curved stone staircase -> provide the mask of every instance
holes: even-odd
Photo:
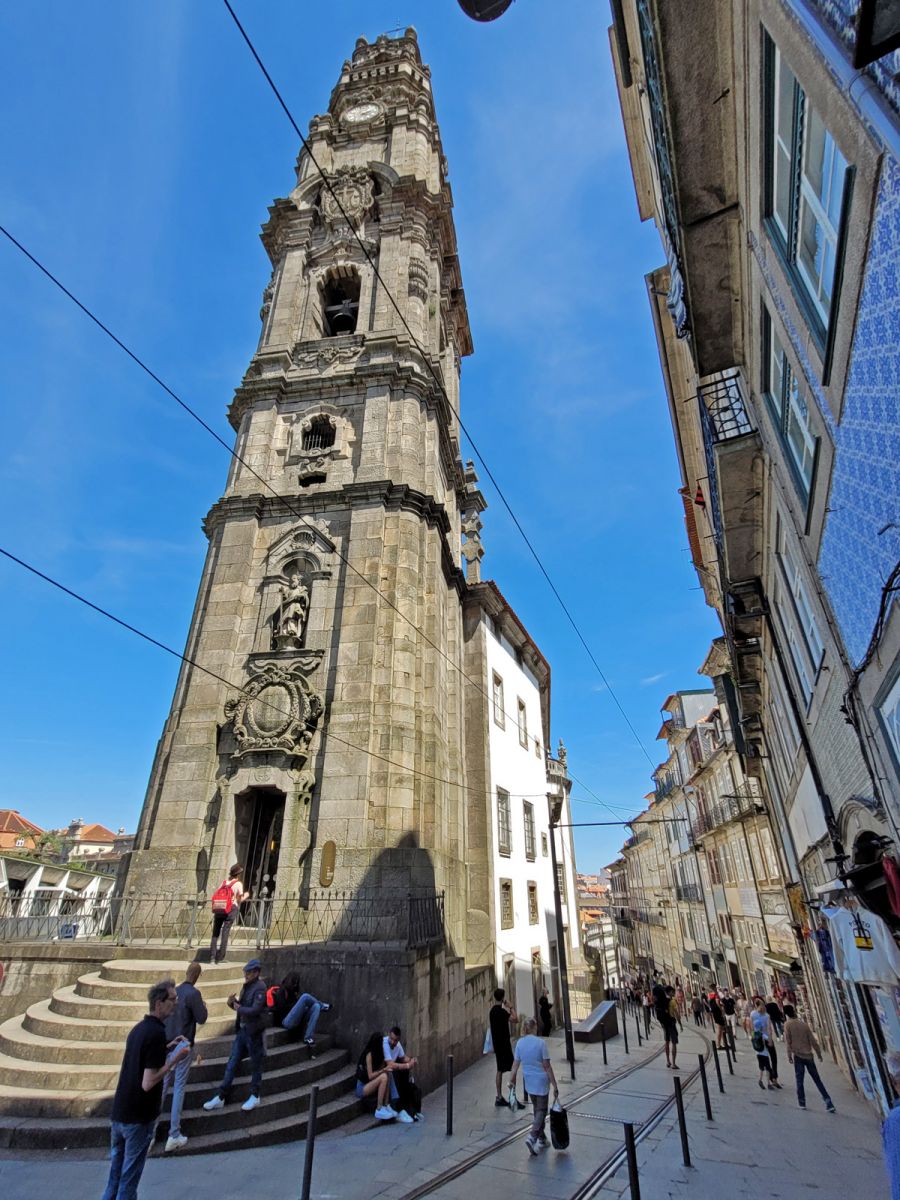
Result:
[[[108,1146],[110,1111],[127,1033],[146,1012],[146,989],[163,977],[183,978],[184,963],[136,958],[107,961],[98,972],[89,973],[0,1025],[0,1147],[23,1149],[59,1149]],[[317,1129],[330,1129],[358,1115],[362,1107],[355,1097],[354,1072],[347,1050],[338,1048],[329,1034],[318,1029],[313,1058],[305,1045],[280,1029],[267,1031],[267,1058],[260,1106],[246,1114],[239,1107],[249,1093],[249,1061],[242,1062],[227,1108],[207,1114],[202,1107],[222,1078],[232,1039],[235,1017],[224,1001],[231,992],[240,990],[242,979],[240,964],[204,965],[199,985],[209,1010],[209,1021],[198,1030],[197,1047],[202,1060],[191,1068],[182,1117],[182,1132],[190,1139],[181,1154],[272,1144],[304,1137],[311,1085],[319,1085]],[[157,1129],[157,1141],[168,1136],[167,1103]]]

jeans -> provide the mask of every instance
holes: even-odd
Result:
[[[224,960],[227,950],[228,941],[230,932],[239,911],[239,905],[234,905],[229,913],[213,913],[213,931],[210,946],[210,962],[220,962]]]
[[[303,993],[282,1021],[283,1028],[287,1029],[296,1028],[308,1013],[303,1036],[308,1039],[313,1037],[319,1016],[321,1012],[321,1002],[309,993]]]
[[[832,1101],[820,1077],[816,1063],[813,1059],[802,1058],[795,1055],[794,1061],[796,1085],[798,1101],[801,1106],[805,1106],[804,1073],[808,1072],[813,1082],[816,1086],[827,1107],[832,1107]]]
[[[533,1107],[533,1119],[530,1132],[532,1137],[539,1137],[544,1135],[545,1123],[549,1105],[549,1093],[539,1094],[532,1093],[531,1096]]]
[[[153,1135],[155,1120],[145,1124],[125,1124],[113,1121],[111,1125],[111,1151],[109,1176],[102,1200],[135,1200],[139,1183]]]
[[[249,1056],[251,1064],[251,1095],[259,1097],[264,1061],[266,1056],[264,1031],[250,1033],[240,1028],[234,1039],[231,1052],[218,1093],[222,1099],[226,1100],[239,1064],[243,1058]]]
[[[168,1092],[172,1090],[172,1099],[168,1137],[177,1137],[181,1136],[180,1122],[187,1079],[195,1054],[193,1045],[191,1053],[177,1064],[172,1073],[166,1075],[163,1086],[162,1100],[164,1104]]]

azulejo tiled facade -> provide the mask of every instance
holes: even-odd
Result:
[[[835,432],[836,452],[825,534],[819,561],[820,571],[852,660],[857,664],[865,653],[878,612],[884,581],[900,555],[900,307],[897,300],[900,275],[900,164],[886,158],[881,179],[843,411]]]

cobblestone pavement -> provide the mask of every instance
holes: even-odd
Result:
[[[601,1047],[577,1044],[577,1082],[570,1082],[561,1036],[551,1038],[552,1053],[564,1104],[621,1069],[652,1058],[643,1068],[570,1111],[571,1147],[566,1153],[549,1150],[532,1159],[523,1143],[527,1115],[494,1108],[493,1057],[485,1058],[455,1079],[454,1136],[446,1137],[444,1089],[425,1098],[424,1121],[415,1125],[380,1124],[365,1117],[317,1139],[312,1194],[315,1200],[396,1200],[479,1149],[501,1141],[518,1129],[520,1136],[475,1169],[439,1190],[440,1200],[460,1200],[481,1193],[497,1200],[513,1197],[567,1200],[578,1184],[614,1150],[621,1137],[621,1119],[639,1120],[672,1091],[672,1073],[665,1068],[658,1031],[641,1047],[636,1046],[634,1021],[629,1021],[631,1055],[625,1058],[621,1036],[609,1044],[609,1067],[603,1068]],[[719,1094],[711,1065],[709,1070],[714,1122],[706,1122],[699,1082],[685,1092],[692,1167],[683,1167],[674,1108],[638,1147],[642,1195],[647,1198],[707,1199],[779,1196],[828,1198],[851,1194],[871,1200],[887,1196],[877,1117],[827,1061],[822,1071],[839,1113],[827,1115],[816,1092],[808,1093],[808,1110],[798,1109],[790,1066],[782,1064],[782,1092],[760,1092],[750,1044],[739,1041],[736,1074],[729,1076],[723,1060],[725,1095]],[[141,1200],[202,1200],[299,1195],[306,1143],[207,1156],[151,1158],[140,1186]],[[106,1179],[106,1162],[59,1153],[27,1157],[8,1152],[0,1160],[0,1194],[7,1200],[32,1200],[64,1185],[66,1200],[97,1200]],[[704,1043],[686,1026],[679,1051],[684,1077],[695,1068]],[[600,1196],[628,1193],[624,1168],[605,1184]]]

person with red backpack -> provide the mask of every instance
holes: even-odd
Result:
[[[230,931],[238,914],[241,902],[249,897],[245,891],[241,879],[243,868],[241,864],[237,863],[231,866],[228,877],[213,894],[211,901],[213,920],[213,929],[210,946],[210,962],[220,963],[225,959]]]

